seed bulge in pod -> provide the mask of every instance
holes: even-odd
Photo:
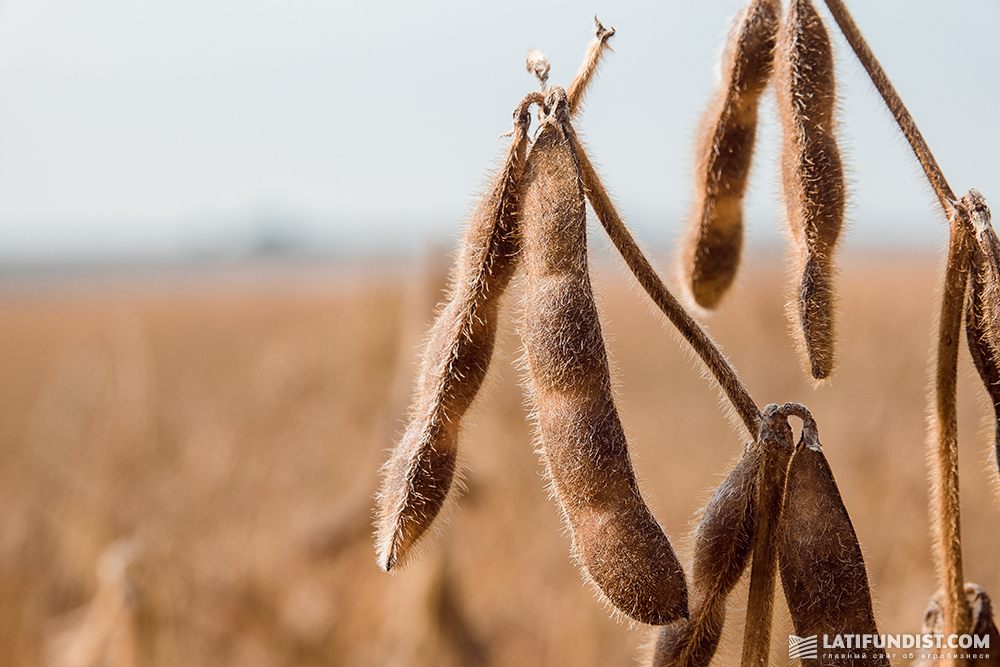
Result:
[[[788,229],[800,285],[788,309],[812,377],[821,380],[829,376],[834,366],[834,301],[833,278],[836,270],[833,257],[844,219],[846,189],[843,167],[835,135],[836,102],[833,53],[828,33],[811,0],[791,0],[778,34],[774,70],[777,105],[782,127],[781,179]]]
[[[548,115],[541,126],[525,166],[522,222],[526,279],[522,333],[541,450],[555,496],[571,529],[575,556],[585,572],[617,610],[635,620],[661,626],[687,615],[687,594],[684,573],[668,539],[642,499],[632,467],[624,432],[614,403],[607,354],[589,278],[584,194],[565,90],[553,86],[547,96]]]
[[[743,242],[743,199],[752,161],[757,123],[758,103],[771,75],[775,43],[781,8],[779,0],[752,0],[736,18],[722,57],[720,86],[703,119],[696,146],[695,189],[693,211],[688,220],[687,242],[683,253],[684,273],[696,303],[705,308],[715,308],[733,282],[739,266]]]
[[[388,571],[406,560],[415,544],[431,526],[445,502],[457,468],[459,430],[464,415],[483,384],[491,359],[496,335],[499,302],[514,273],[521,246],[518,221],[520,181],[525,162],[530,107],[536,96],[527,96],[516,110],[513,137],[502,167],[472,214],[452,276],[450,298],[433,325],[426,346],[407,428],[383,469],[383,483],[379,494],[376,551],[379,566]]]

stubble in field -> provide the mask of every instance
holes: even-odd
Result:
[[[463,433],[465,486],[444,528],[407,570],[391,577],[380,572],[371,553],[371,516],[378,469],[402,426],[417,349],[443,285],[444,268],[435,260],[412,272],[361,270],[250,288],[223,281],[132,288],[8,289],[0,297],[0,665],[449,665],[632,665],[636,646],[654,638],[650,631],[613,623],[569,559],[558,510],[548,501],[515,364],[520,355],[512,314],[520,295],[519,277],[505,299],[495,361]],[[783,271],[748,262],[734,298],[707,322],[755,396],[807,403],[823,426],[823,445],[865,553],[883,633],[916,633],[934,580],[927,517],[924,416],[937,261],[925,258],[851,258],[841,265],[839,372],[831,387],[811,388],[786,342]],[[716,394],[616,266],[596,262],[594,281],[640,485],[651,508],[689,566],[693,517],[745,445],[716,407]],[[995,526],[997,508],[985,469],[992,451],[992,415],[968,357],[963,351],[960,393],[965,524]],[[969,530],[964,537],[969,580],[1000,591],[993,555],[1000,551],[998,531]],[[739,630],[746,585],[731,594],[727,628]],[[739,656],[739,632],[724,635],[717,661]],[[773,640],[781,644],[792,624],[779,608]]]

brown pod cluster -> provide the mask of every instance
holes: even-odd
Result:
[[[834,133],[836,103],[833,54],[828,33],[811,0],[792,0],[778,34],[774,68],[777,103],[783,134],[781,165],[783,196],[790,235],[795,248],[799,281],[794,301],[789,304],[789,313],[800,336],[812,377],[818,380],[828,377],[834,367],[834,269],[833,256],[844,218],[846,192],[843,167]]]
[[[471,217],[451,280],[451,295],[432,328],[426,346],[408,426],[383,470],[383,482],[378,498],[377,561],[386,572],[396,566],[431,525],[443,505],[457,468],[457,441],[462,418],[482,385],[492,356],[495,339],[499,301],[514,272],[521,245],[518,227],[519,185],[525,162],[530,105],[541,95],[527,96],[515,112],[513,137],[502,167]]]
[[[607,354],[590,282],[587,257],[586,208],[568,102],[563,88],[551,87],[546,100],[547,113],[527,160],[523,181],[522,222],[526,284],[522,330],[532,397],[535,404],[540,445],[554,494],[571,529],[574,553],[584,570],[612,604],[630,619],[661,626],[687,615],[687,592],[683,570],[664,532],[643,501],[631,465],[626,439],[614,404]]]
[[[694,601],[691,617],[660,630],[653,661],[654,667],[704,667],[711,662],[721,637],[725,618],[727,599],[752,560],[750,589],[747,607],[751,611],[746,622],[742,665],[768,665],[777,557],[777,536],[788,463],[793,451],[792,433],[787,421],[789,408],[796,409],[802,406],[788,404],[784,406],[770,405],[765,410],[757,439],[746,451],[738,464],[718,489],[705,510],[695,538],[692,584]]]
[[[995,459],[1000,470],[1000,242],[992,226],[990,212],[979,192],[972,190],[962,201],[967,208],[975,230],[975,239],[970,272],[970,287],[967,294],[965,308],[967,341],[971,356],[993,404],[995,415]]]
[[[696,302],[704,308],[715,308],[734,280],[739,264],[743,241],[742,204],[752,160],[757,123],[758,103],[771,75],[774,50],[781,9],[780,0],[752,0],[736,18],[722,58],[720,87],[705,115],[696,145],[695,189],[693,211],[688,221],[687,240],[682,256],[685,279]]]
[[[753,548],[757,486],[761,460],[759,447],[755,444],[748,447],[735,467],[717,489],[705,509],[695,536],[692,576],[692,609],[690,617],[660,629],[653,660],[653,667],[705,667],[710,663],[717,649],[724,625],[727,598],[747,568]]]
[[[828,463],[823,453],[814,424],[806,424],[788,469],[784,504],[778,538],[781,580],[796,635],[803,637],[814,635],[877,635],[877,627],[864,560],[853,526]],[[889,662],[879,649],[838,652],[835,659],[802,659],[802,665],[826,665],[889,666]]]

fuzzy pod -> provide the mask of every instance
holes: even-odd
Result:
[[[743,242],[743,202],[754,149],[759,100],[771,76],[775,44],[781,9],[780,0],[754,0],[737,15],[722,56],[720,86],[704,117],[696,145],[695,188],[693,210],[687,224],[687,237],[682,256],[685,280],[696,302],[704,308],[714,309],[734,281],[739,265]]]
[[[971,609],[972,626],[969,634],[989,637],[989,644],[991,648],[988,658],[969,660],[969,667],[995,667],[1000,666],[1000,634],[994,620],[995,610],[990,597],[983,588],[973,583],[965,583],[965,593]]]
[[[779,30],[775,53],[774,74],[778,110],[782,127],[781,177],[787,223],[796,258],[799,287],[789,309],[813,378],[820,380],[829,376],[834,367],[834,302],[833,279],[835,272],[833,256],[843,223],[846,197],[844,171],[834,132],[836,102],[833,53],[828,33],[811,0],[792,0]]]
[[[693,599],[690,618],[678,621],[660,629],[652,663],[653,667],[705,667],[710,663],[717,649],[724,625],[727,599],[747,568],[753,549],[757,487],[761,461],[760,448],[752,444],[747,448],[735,467],[717,489],[704,511],[695,536],[691,587]]]
[[[965,633],[982,638],[988,636],[988,650],[971,650],[967,652],[976,656],[965,661],[967,667],[997,667],[1000,663],[1000,635],[994,621],[994,608],[990,597],[983,588],[973,583],[965,583],[964,588],[965,597],[971,611],[971,625]],[[925,613],[921,634],[938,635],[945,633],[943,612],[939,593],[932,598]],[[919,667],[932,667],[938,663],[931,658],[913,663]]]
[[[516,268],[521,243],[518,226],[519,186],[525,163],[530,102],[538,100],[529,95],[516,110],[513,137],[501,168],[472,214],[451,279],[450,296],[429,333],[407,428],[383,469],[383,482],[378,498],[376,547],[378,564],[387,571],[404,561],[411,549],[432,524],[443,505],[456,472],[460,423],[485,379],[494,347],[500,299]]]
[[[625,436],[614,404],[607,354],[589,278],[584,192],[565,90],[552,86],[545,102],[549,111],[527,159],[523,181],[522,220],[526,282],[522,331],[531,395],[534,402],[541,450],[555,497],[571,530],[574,553],[581,567],[616,609],[634,620],[659,626],[687,616],[687,591],[683,570],[664,532],[643,501],[633,472]]]
[[[965,593],[971,609],[972,625],[969,634],[989,637],[989,657],[970,660],[969,667],[995,667],[1000,666],[1000,634],[994,620],[995,610],[992,602],[986,591],[981,587],[973,583],[965,583]]]
[[[796,635],[802,637],[827,634],[874,635],[878,633],[864,560],[853,525],[841,497],[833,475],[814,430],[808,433],[805,428],[788,469],[784,504],[778,538],[781,581]],[[802,664],[809,666],[847,665],[888,667],[890,663],[876,651],[868,651],[866,659],[847,657],[855,653],[847,651],[838,659],[802,659]]]
[[[970,287],[967,294],[965,308],[967,341],[971,356],[993,404],[995,416],[995,459],[1000,470],[1000,242],[991,224],[990,212],[981,195],[973,189],[967,197],[969,213],[975,232],[975,239],[970,270]]]

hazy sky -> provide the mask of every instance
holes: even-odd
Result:
[[[715,61],[731,19],[743,0],[579,3],[511,0],[500,3],[279,0],[6,0],[0,14],[0,260],[170,253],[206,246],[261,228],[281,228],[346,252],[389,246],[395,248],[452,235],[504,144],[513,106],[536,85],[522,64],[527,48],[542,48],[552,61],[551,82],[568,85],[591,36],[593,13],[618,30],[613,49],[578,124],[614,193],[641,236],[652,244],[670,240],[687,211],[692,132],[714,86]],[[926,136],[956,192],[976,187],[1000,209],[1000,149],[999,0],[853,0],[855,16]],[[838,59],[842,142],[851,175],[851,245],[938,242],[946,232],[915,162],[831,19]],[[777,226],[775,124],[767,110],[748,205],[751,242],[769,242]]]

